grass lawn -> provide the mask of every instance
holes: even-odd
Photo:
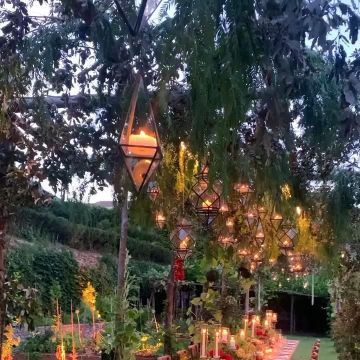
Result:
[[[312,347],[316,339],[315,337],[295,336],[287,336],[287,338],[292,339],[299,340],[300,342],[291,360],[310,360],[310,355]],[[321,338],[321,342],[319,354],[319,360],[337,360],[337,355],[334,348],[332,341],[328,338]]]

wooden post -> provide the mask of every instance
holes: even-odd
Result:
[[[120,243],[119,245],[118,260],[118,293],[120,297],[123,291],[125,284],[126,261],[127,251],[128,229],[128,192],[126,189],[124,192],[124,196],[122,200],[121,215]]]
[[[4,290],[5,282],[5,242],[6,222],[6,217],[2,214],[3,209],[0,209],[0,359],[2,359],[2,354],[4,337],[5,321],[5,301],[3,296],[5,289]]]
[[[294,294],[291,294],[291,298],[290,315],[290,333],[293,334],[294,330],[294,299],[295,301],[294,296]]]
[[[262,309],[261,302],[261,281],[259,276],[258,280],[258,284],[257,299],[258,305],[257,303],[258,312],[261,312],[261,307]]]
[[[249,314],[250,306],[250,287],[247,287],[245,291],[246,291],[245,294],[245,314],[247,315]]]

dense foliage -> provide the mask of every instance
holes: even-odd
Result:
[[[7,266],[9,277],[16,277],[23,286],[36,288],[43,312],[47,315],[52,315],[55,311],[55,300],[58,297],[63,309],[68,311],[72,300],[75,305],[80,303],[82,282],[78,265],[70,251],[59,251],[54,248],[46,248],[36,245],[25,245],[17,249],[9,251],[7,258]]]

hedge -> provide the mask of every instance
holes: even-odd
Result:
[[[29,208],[22,208],[17,211],[15,221],[14,231],[18,233],[25,229],[33,227],[37,228],[43,234],[51,237],[53,240],[77,249],[93,250],[101,252],[106,252],[117,253],[119,238],[118,233],[114,231],[101,229],[73,223],[63,217],[55,215],[48,211],[41,211]],[[169,264],[171,259],[169,250],[157,243],[141,240],[152,236],[148,234],[144,236],[144,233],[137,229],[129,231],[128,245],[129,253],[134,259],[150,261],[162,264]],[[142,235],[142,239],[137,238]]]

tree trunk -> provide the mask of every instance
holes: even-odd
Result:
[[[121,215],[121,219],[120,240],[118,256],[118,293],[122,295],[125,284],[126,261],[127,251],[128,227],[128,191],[124,191],[124,197],[122,202]]]
[[[2,353],[4,336],[5,320],[5,300],[4,296],[5,274],[5,237],[6,223],[6,219],[0,212],[0,359],[2,359]],[[1,213],[1,208],[0,211]]]
[[[245,315],[248,315],[249,314],[250,306],[250,287],[247,287],[245,290]]]
[[[257,301],[258,305],[257,303],[258,312],[261,312],[262,307],[261,300],[261,281],[259,276],[258,281],[257,297]]]

